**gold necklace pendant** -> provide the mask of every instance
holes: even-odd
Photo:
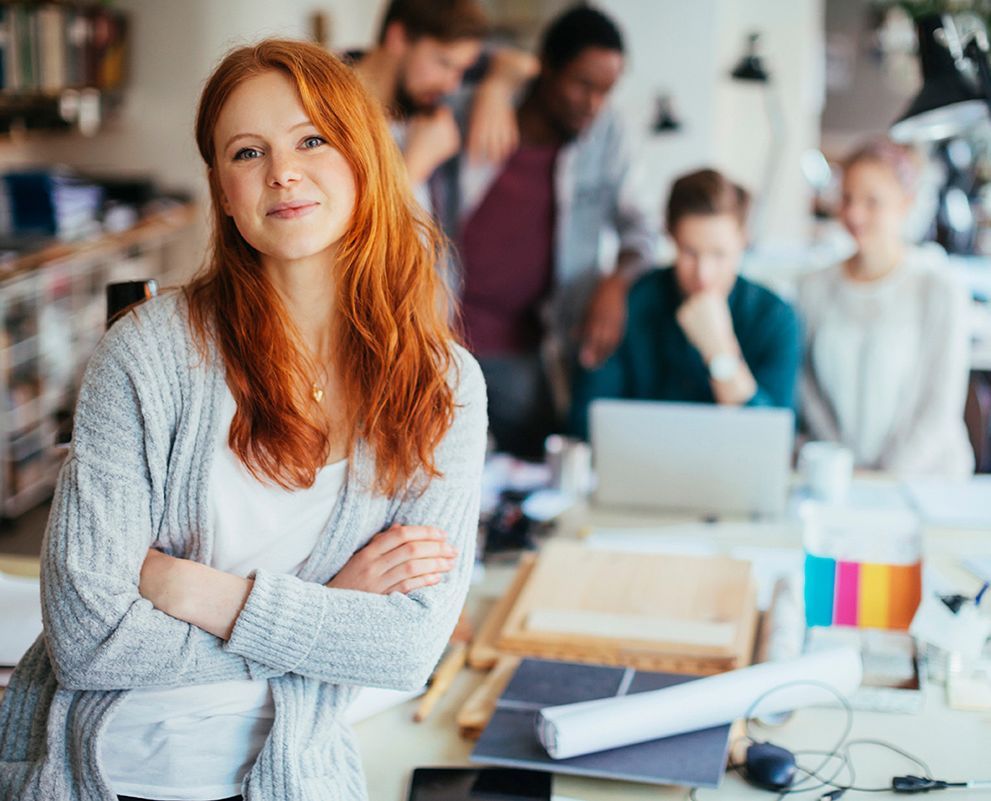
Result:
[[[317,403],[321,402],[324,396],[324,390],[319,386],[315,382],[311,386],[311,392],[313,400]]]

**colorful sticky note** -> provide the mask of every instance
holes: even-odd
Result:
[[[833,621],[833,605],[836,563],[834,559],[812,555],[807,553],[805,557],[805,580],[804,593],[806,612],[806,622],[808,626],[830,626]]]
[[[860,564],[856,562],[848,562],[842,561],[837,563],[836,570],[835,607],[833,621],[835,625],[857,626],[858,622],[858,604]]]
[[[890,624],[891,584],[891,566],[883,564],[863,563],[860,570],[860,582],[858,623],[860,627],[875,628],[888,628]]]
[[[921,562],[910,565],[890,565],[891,576],[890,581],[890,605],[889,627],[896,629],[908,629],[909,626],[921,600]]]

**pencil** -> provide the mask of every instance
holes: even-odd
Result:
[[[430,686],[421,699],[414,716],[414,721],[421,722],[429,716],[440,697],[447,691],[454,678],[465,664],[467,653],[467,642],[458,642],[451,645],[448,652],[438,666],[435,672]]]

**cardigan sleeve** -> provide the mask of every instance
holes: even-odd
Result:
[[[439,584],[409,593],[385,595],[338,589],[265,570],[255,571],[253,588],[236,621],[226,649],[252,661],[327,682],[412,690],[423,685],[436,664],[464,605],[473,565],[487,427],[485,386],[479,366],[460,349],[455,421],[438,448],[436,461],[443,475],[430,481],[425,490],[400,502],[394,523],[435,526],[443,530],[460,555],[456,566]]]
[[[148,686],[170,686],[249,677],[247,659],[224,650],[220,639],[155,609],[138,591],[140,569],[156,533],[155,487],[165,479],[169,435],[159,413],[161,384],[146,378],[148,351],[141,340],[147,333],[131,314],[108,331],[86,369],[77,405],[72,449],[60,473],[43,544],[41,582],[45,642],[58,683],[72,690],[114,690]]]

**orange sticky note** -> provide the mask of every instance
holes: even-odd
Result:
[[[921,561],[912,565],[892,565],[890,569],[890,628],[901,629],[907,629],[910,624],[921,599]]]

